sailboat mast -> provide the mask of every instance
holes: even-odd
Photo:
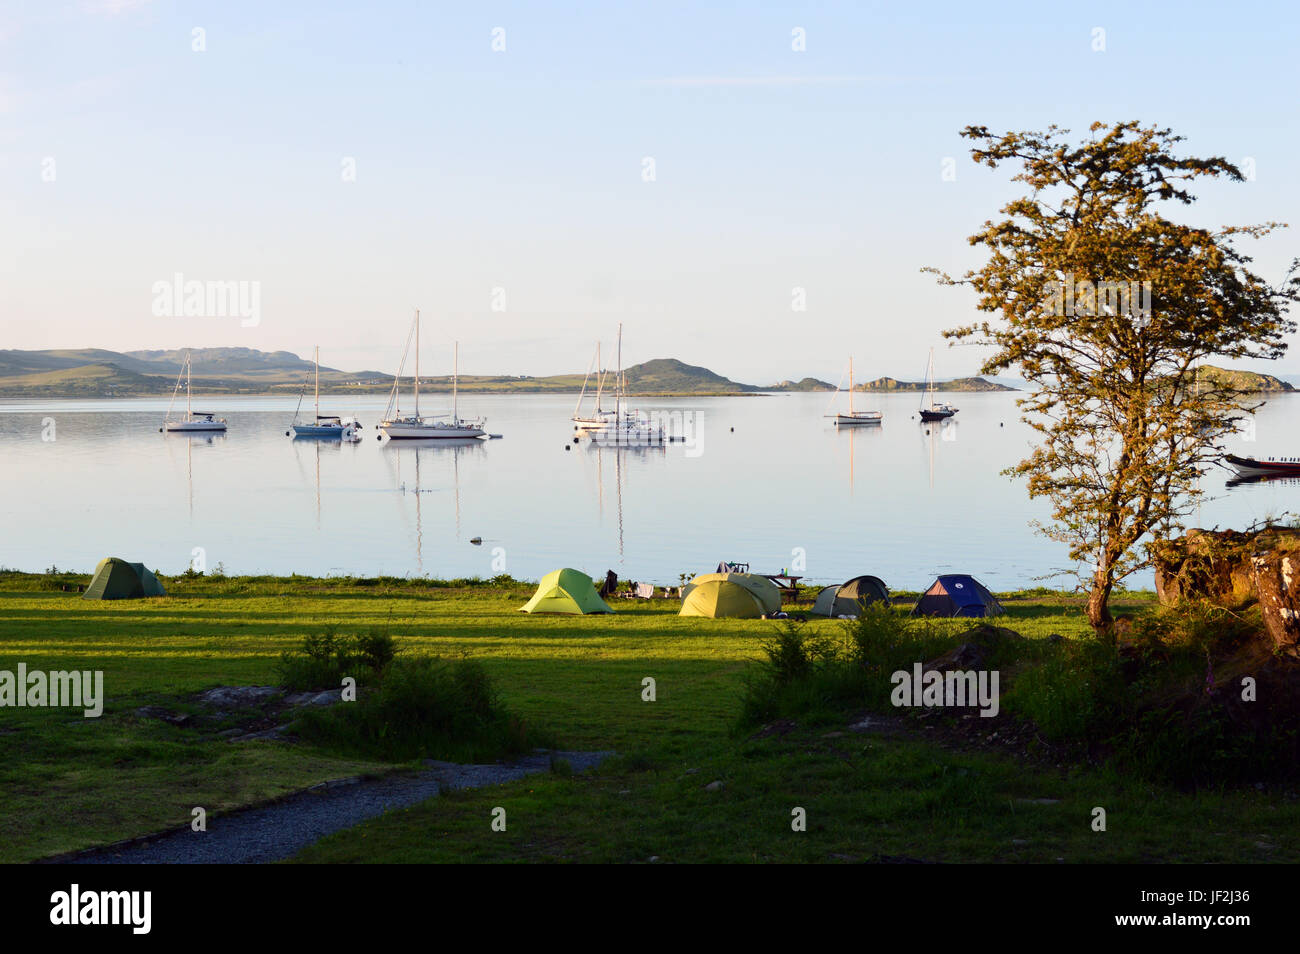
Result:
[[[925,401],[928,397],[930,409],[934,408],[933,385],[933,347],[930,347],[926,378],[926,385],[922,403],[922,407],[925,407]]]
[[[187,421],[192,420],[193,418],[191,407],[191,360],[190,353],[187,351],[186,360],[186,380],[187,402],[187,412],[186,417]]]
[[[315,349],[314,361],[315,365],[315,407],[316,421],[318,424],[320,419],[319,410],[319,346],[317,345]]]
[[[417,308],[415,320],[415,342],[416,346],[415,363],[414,390],[415,418],[419,419],[419,406],[418,402],[419,394],[419,355],[420,349],[419,338],[420,320],[419,311]]]
[[[604,373],[601,364],[601,344],[598,340],[597,344],[596,361],[596,371],[598,376],[596,396],[595,401],[596,419],[599,420],[601,408],[600,403],[601,392],[603,388]]]
[[[853,358],[850,356],[849,373],[849,414],[851,418],[854,413],[854,407],[853,396],[854,388],[853,365]]]
[[[458,340],[454,345],[453,378],[453,413],[452,420],[453,426],[458,425],[459,421],[458,414],[457,391],[458,373]]]
[[[617,371],[615,398],[616,400],[615,415],[616,427],[621,415],[622,381],[621,346],[622,323],[619,323],[618,332],[617,355]]]

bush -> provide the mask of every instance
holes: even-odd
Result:
[[[467,660],[449,661],[435,658],[393,660],[384,669],[378,686],[362,694],[357,702],[340,704],[325,710],[308,710],[295,725],[295,731],[305,740],[345,755],[394,761],[428,758],[458,761],[492,760],[532,749],[539,741],[523,722],[509,715],[499,702],[486,673],[479,663]]]
[[[321,634],[306,636],[299,650],[283,653],[276,669],[279,685],[292,690],[335,688],[341,685],[343,678],[351,676],[360,684],[373,682],[379,674],[395,657],[396,643],[388,633],[375,630],[364,636],[337,636],[330,628]]]

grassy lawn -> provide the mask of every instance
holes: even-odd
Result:
[[[167,599],[93,603],[58,589],[60,578],[0,573],[0,669],[103,669],[108,700],[103,718],[88,721],[65,710],[0,710],[0,861],[19,861],[111,841],[186,822],[196,804],[213,813],[339,776],[395,768],[275,742],[229,742],[133,714],[144,704],[186,705],[185,697],[212,685],[271,684],[280,653],[330,626],[345,634],[388,629],[404,653],[477,658],[488,669],[507,707],[569,749],[615,749],[621,756],[594,774],[538,776],[507,786],[448,795],[328,838],[300,856],[305,861],[593,860],[598,861],[835,861],[891,856],[950,861],[1297,861],[1300,805],[1274,792],[1181,793],[1089,771],[1021,764],[1003,755],[952,750],[928,741],[921,727],[896,735],[848,733],[843,725],[804,725],[760,739],[735,731],[743,680],[775,623],[677,617],[675,602],[618,603],[616,617],[529,617],[516,612],[532,591],[523,585],[443,587],[415,583],[250,578],[169,580]],[[1031,638],[1089,632],[1076,599],[1034,593],[1006,599],[1008,625]],[[1093,806],[1107,809],[1107,832],[1090,830]],[[490,830],[491,809],[507,809],[507,831]],[[791,810],[807,811],[807,832],[791,831]],[[656,679],[657,701],[641,701],[643,678]],[[1140,612],[1151,600],[1141,593],[1120,610]],[[838,622],[808,623],[836,635]]]

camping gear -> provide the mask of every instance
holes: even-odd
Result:
[[[84,599],[126,599],[168,595],[154,574],[141,563],[132,563],[116,557],[102,559],[98,564],[91,581],[83,595]]]
[[[723,561],[718,564],[715,572],[720,574],[729,573],[749,573],[749,563],[744,563]]]
[[[758,618],[767,615],[763,600],[751,590],[732,579],[714,578],[687,587],[679,614],[683,616],[699,616],[713,618]]]
[[[521,612],[579,615],[595,613],[613,613],[612,609],[599,595],[590,577],[582,571],[570,568],[562,568],[546,575],[541,581],[534,596],[521,608]]]
[[[697,576],[683,588],[683,606],[682,615],[716,615],[712,613],[688,613],[685,608],[695,589],[706,584],[717,582],[723,582],[746,589],[757,601],[759,609],[757,615],[773,615],[781,610],[781,590],[769,580],[761,576],[747,573],[715,573]],[[727,605],[731,605],[731,597],[726,597],[724,601]],[[744,605],[742,600],[738,605]]]
[[[1004,609],[988,589],[969,575],[940,575],[918,600],[910,615],[916,616],[967,617],[982,617],[1004,614]]]
[[[864,575],[849,580],[842,584],[829,586],[822,589],[816,598],[812,612],[817,615],[834,617],[859,615],[862,605],[882,600],[885,606],[890,606],[890,600],[887,587],[879,577]]]

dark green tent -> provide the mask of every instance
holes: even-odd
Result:
[[[87,589],[83,595],[83,599],[125,599],[168,595],[156,576],[141,563],[133,563],[114,557],[101,560]]]
[[[881,600],[887,606],[891,605],[887,587],[880,578],[868,575],[852,578],[841,585],[825,587],[819,594],[812,611],[815,614],[833,617],[858,615],[862,605]]]

